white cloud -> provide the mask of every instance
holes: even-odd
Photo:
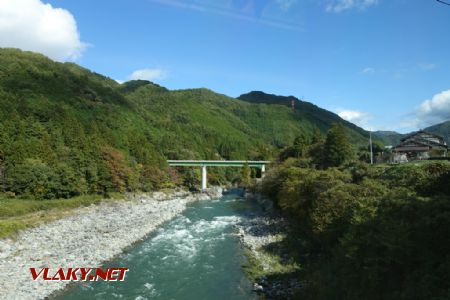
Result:
[[[363,74],[371,74],[375,73],[375,69],[370,67],[368,67],[364,68],[361,72]]]
[[[418,66],[420,69],[425,71],[435,69],[437,67],[436,64],[430,63],[421,63],[419,64],[418,65]]]
[[[166,70],[155,68],[157,69],[142,69],[134,71],[129,77],[129,79],[134,80],[147,80],[151,81],[162,80],[168,77],[168,73]]]
[[[275,1],[281,9],[281,10],[286,11],[290,9],[297,1],[298,0],[275,0]]]
[[[418,107],[413,115],[415,115],[410,124],[414,125],[419,128],[421,128],[439,123],[450,120],[450,90],[446,90],[433,96],[432,98],[425,101]]]
[[[333,0],[331,4],[330,4],[326,7],[326,11],[330,12],[339,13],[346,10],[355,9],[363,10],[378,3],[378,0]]]
[[[364,112],[353,110],[341,109],[337,109],[336,111],[339,116],[343,119],[353,123],[367,130],[372,130],[368,123],[372,118],[373,117],[369,114]]]
[[[86,46],[83,42],[81,42],[75,19],[70,12],[64,9],[52,7],[50,4],[45,4],[39,0],[0,0],[0,47],[11,47],[31,51],[40,52],[55,60],[61,61],[68,60],[74,60],[80,57]]]

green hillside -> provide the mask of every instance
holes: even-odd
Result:
[[[238,99],[255,104],[262,103],[270,105],[273,107],[276,105],[287,106],[292,110],[292,102],[294,102],[295,115],[300,118],[300,119],[313,124],[323,132],[325,132],[330,128],[333,123],[341,123],[347,128],[349,136],[353,143],[363,145],[367,144],[368,136],[368,132],[359,127],[354,124],[343,119],[334,113],[319,107],[309,102],[303,101],[293,96],[280,96],[266,93],[259,91],[252,91],[252,92],[239,96]]]
[[[197,89],[170,91],[159,88],[148,82],[141,81],[142,85],[131,92],[126,93],[126,98],[135,105],[137,112],[153,130],[153,138],[158,150],[167,157],[173,159],[194,159],[198,158],[217,159],[255,159],[270,158],[276,150],[292,142],[295,137],[301,132],[312,132],[313,128],[312,124],[299,118],[284,107],[277,107],[273,108],[266,105],[253,105],[204,89]],[[134,82],[124,83],[125,87],[130,84],[137,84]]]
[[[364,131],[328,112],[309,103],[301,103],[304,108],[294,112],[287,106],[242,101],[204,89],[196,89],[171,91],[147,81],[135,81],[119,84],[111,79],[71,63],[57,63],[39,54],[12,49],[0,49],[0,189],[11,196],[33,196],[39,198],[70,197],[87,193],[100,193],[138,189],[149,190],[182,183],[186,176],[167,170],[166,159],[271,159],[284,147],[290,144],[301,133],[311,136],[316,127],[325,132],[336,121],[344,124],[351,133],[355,145],[365,143]],[[211,181],[229,180],[231,175],[222,170],[211,170]]]
[[[425,131],[439,135],[443,137],[447,143],[448,144],[450,144],[450,121],[448,121],[428,127],[424,129]]]
[[[375,131],[373,134],[382,140],[386,145],[390,145],[394,146],[400,143],[401,138],[402,138],[407,135],[405,135],[394,131]]]

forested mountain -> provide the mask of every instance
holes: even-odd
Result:
[[[405,135],[394,131],[377,131],[373,132],[373,135],[381,139],[386,145],[390,145],[394,146],[400,143],[401,138],[402,138],[407,135]]]
[[[301,133],[312,136],[316,128],[324,132],[335,122],[343,123],[351,134],[355,144],[365,144],[364,131],[352,124],[344,121],[332,113],[305,102],[299,102],[299,109],[294,112],[287,106],[249,102],[249,97],[242,96],[243,101],[218,94],[206,89],[195,89],[171,91],[147,81],[132,81],[122,84],[71,63],[57,63],[39,54],[12,49],[0,49],[0,186],[2,191],[17,195],[33,195],[39,198],[68,197],[84,193],[160,188],[169,182],[177,183],[184,179],[177,174],[166,170],[166,158],[178,159],[269,159],[274,157],[279,150],[288,145]]]
[[[303,101],[293,96],[280,96],[266,93],[259,91],[252,91],[252,92],[239,96],[238,99],[248,102],[256,104],[262,103],[272,105],[279,105],[286,106],[292,109],[292,103],[294,103],[295,114],[301,118],[317,126],[321,131],[325,131],[329,129],[333,123],[341,123],[347,128],[350,139],[356,144],[366,144],[368,139],[368,132],[352,123],[343,119],[334,113],[319,107],[309,102]]]

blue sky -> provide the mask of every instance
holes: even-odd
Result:
[[[450,119],[450,7],[433,0],[147,0],[48,0],[3,0],[14,6],[42,6],[42,15],[27,16],[27,25],[19,25],[15,34],[1,27],[2,15],[0,6],[0,46],[14,46],[27,49],[42,43],[42,48],[28,49],[42,52],[57,60],[73,60],[80,65],[117,80],[128,80],[132,78],[147,78],[171,89],[204,87],[234,97],[252,90],[258,90],[283,95],[293,95],[338,113],[342,116],[368,129],[397,130],[403,132]],[[11,36],[20,36],[20,26],[32,26],[26,29],[52,27],[53,33],[44,34],[42,30],[36,33],[37,42],[33,43],[18,39],[11,40]],[[33,26],[33,22],[45,22],[46,26]],[[51,22],[50,14],[54,14],[55,24]],[[58,44],[59,37],[66,42]],[[13,6],[12,11],[21,9]]]

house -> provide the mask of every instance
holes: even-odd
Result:
[[[448,147],[443,137],[438,135],[421,130],[402,138],[400,144],[396,145],[392,150],[394,154],[393,161],[395,163],[399,163],[404,162],[410,160],[420,160],[432,158],[443,157],[447,157],[448,151]]]

